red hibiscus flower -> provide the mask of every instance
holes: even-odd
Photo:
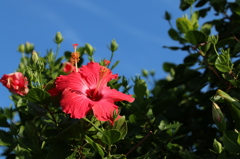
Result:
[[[133,102],[134,98],[130,95],[127,95],[120,92],[107,86],[107,83],[112,79],[117,78],[117,74],[113,75],[110,69],[106,68],[107,67],[101,66],[95,62],[91,62],[86,65],[82,66],[79,70],[79,72],[73,72],[68,75],[63,75],[59,76],[56,80],[56,87],[62,94],[62,98],[60,102],[62,108],[65,113],[70,115],[73,118],[84,118],[88,113],[92,111],[96,118],[101,121],[110,121],[112,125],[114,122],[113,116],[114,112],[118,113],[118,106],[115,105],[114,102],[121,101],[126,100],[124,101]],[[121,117],[119,115],[116,120]]]
[[[63,71],[66,73],[71,73],[74,69],[75,67],[69,62],[65,62],[64,64]]]
[[[29,90],[28,87],[28,83],[27,78],[23,76],[23,74],[19,72],[14,72],[16,73],[7,74],[9,75],[5,74],[4,74],[2,78],[1,77],[0,81],[3,85],[9,89],[9,91],[15,94],[17,94],[22,95],[22,96],[27,94]]]

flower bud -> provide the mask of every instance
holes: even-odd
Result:
[[[4,74],[2,78],[1,77],[0,81],[5,87],[9,89],[9,91],[15,94],[17,94],[22,95],[22,96],[27,94],[29,90],[28,87],[28,83],[27,78],[23,76],[23,74],[19,72],[15,72],[15,73],[8,74]]]
[[[142,69],[142,74],[144,77],[148,77],[148,73],[149,74],[147,70],[146,69]]]
[[[32,52],[34,49],[34,45],[28,42],[26,42],[25,45],[25,51],[27,54]]]
[[[72,72],[74,69],[74,65],[73,65],[69,62],[64,62],[63,66],[64,64],[63,71],[68,74]]]
[[[165,11],[165,17],[164,18],[169,21],[170,19],[171,21],[171,16],[169,12]]]
[[[118,45],[116,41],[113,39],[111,42],[109,50],[113,52],[117,50],[118,49]]]
[[[92,56],[94,51],[94,49],[90,44],[86,43],[85,46],[86,51],[89,56]]]
[[[222,149],[222,144],[215,139],[214,140],[213,145],[213,149],[216,153],[217,151],[217,154],[220,154],[221,153],[223,148]]]
[[[31,58],[33,63],[36,64],[39,58],[38,59],[38,55],[36,51],[33,51],[32,53],[32,57]]]
[[[20,44],[18,47],[18,51],[22,53],[26,52],[25,51],[25,45],[24,44]]]
[[[111,63],[109,62],[111,61],[107,60],[102,61],[104,62],[104,66],[107,66]]]
[[[212,35],[211,34],[210,39],[211,43],[215,45],[217,44],[218,40],[218,36]]]
[[[223,114],[221,110],[218,105],[214,102],[213,101],[212,108],[212,113],[213,119],[215,123],[221,131],[225,131],[226,129],[226,122]]]
[[[54,40],[56,44],[60,44],[64,39],[61,33],[59,32],[57,32],[55,36]]]
[[[151,76],[154,76],[155,75],[155,71],[153,70],[151,70],[150,73]]]

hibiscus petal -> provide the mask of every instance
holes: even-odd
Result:
[[[90,62],[86,65],[83,65],[81,69],[80,68],[80,72],[82,76],[88,83],[88,84],[92,86],[91,88],[92,88],[96,87],[99,83],[99,82],[101,83],[101,87],[104,86],[106,86],[109,81],[113,79],[115,79],[119,76],[116,74],[112,74],[111,70],[103,66],[100,66],[99,63],[95,62]],[[99,76],[104,73],[104,76],[102,77]],[[106,72],[101,72],[101,71],[105,71]]]
[[[132,103],[132,102],[136,99],[131,96],[133,95],[128,95],[118,91],[114,89],[110,89],[109,87],[104,87],[101,92],[102,96],[103,94],[103,98],[105,98],[111,99],[115,102],[122,101],[127,101]]]
[[[63,111],[64,112],[67,114],[71,114],[69,115],[73,118],[76,118],[81,119],[79,118],[84,118],[91,109],[92,103],[92,101],[88,99],[85,95],[79,94],[79,93],[68,88],[64,90],[62,94],[62,99],[60,103]]]
[[[96,86],[99,80],[99,75],[100,65],[98,63],[94,62],[90,62],[86,65],[83,65],[80,69],[80,73],[82,76],[82,78],[87,79],[85,80],[89,83],[87,84],[94,86],[92,85]]]
[[[71,88],[73,90],[80,91],[78,92],[85,93],[86,89],[88,89],[88,85],[84,79],[82,78],[81,77],[79,73],[77,72],[73,72],[68,75],[62,75],[58,77],[57,78],[55,84],[56,84],[56,88],[60,91],[62,92],[63,91],[67,88]]]
[[[94,104],[92,108],[94,115],[99,121],[110,121],[110,122],[113,126],[114,122],[113,115],[115,109],[116,113],[118,113],[118,106],[115,105],[111,99],[103,99],[97,102],[94,102]],[[116,120],[118,120],[121,116],[119,115]]]

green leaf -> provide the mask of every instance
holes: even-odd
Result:
[[[179,154],[180,155],[182,159],[193,159],[192,156],[189,151],[185,149],[184,151],[180,151]]]
[[[192,5],[195,1],[196,0],[183,0],[190,5]]]
[[[142,79],[137,79],[135,80],[134,91],[135,95],[139,98],[137,99],[143,99],[145,94],[146,94],[147,88],[146,82]]]
[[[206,34],[206,35],[210,35],[212,26],[214,26],[210,23],[207,23],[203,24],[200,30],[202,32]]]
[[[149,150],[147,153],[142,156],[135,158],[138,159],[151,159],[151,155]]]
[[[121,154],[113,154],[115,155],[111,155],[107,157],[103,158],[104,159],[127,159],[126,156],[127,155]]]
[[[231,71],[233,66],[230,60],[229,49],[227,51],[223,51],[222,49],[222,54],[218,56],[215,62],[215,65],[218,70],[225,73],[225,72],[229,72]]]
[[[231,97],[226,93],[221,90],[218,90],[216,94],[222,97],[229,103],[229,107],[232,115],[233,121],[234,119],[235,125],[237,130],[240,131],[240,103],[233,98]]]
[[[125,120],[125,116],[123,116],[120,118],[116,121],[115,121],[114,125],[112,129],[118,130],[121,134],[121,138],[120,136],[121,139],[125,137],[127,134],[128,129],[127,126],[127,122]]]
[[[237,143],[240,145],[240,133],[238,133]]]
[[[101,141],[106,144],[110,146],[111,145],[115,143],[116,142],[121,139],[121,133],[119,131],[115,130],[106,130],[108,131],[104,131],[103,134]]]
[[[234,48],[233,53],[235,55],[239,53],[240,51],[240,41],[238,41]]]
[[[165,62],[164,64],[163,62],[163,68],[165,72],[170,72],[172,68],[173,69],[176,68],[176,65],[172,63]]]
[[[115,62],[111,68],[112,71],[118,64],[119,64],[120,60],[119,60]]]
[[[38,104],[49,104],[51,100],[51,97],[49,93],[41,89],[37,88],[32,88],[25,97],[30,101]]]
[[[179,31],[183,33],[185,33],[191,30],[193,30],[193,26],[190,20],[189,20],[185,18],[178,18],[176,21],[176,25]]]
[[[48,90],[55,88],[55,79],[54,79],[50,81],[49,81],[46,85],[44,89],[45,90],[47,91]]]
[[[28,111],[32,114],[36,116],[42,116],[46,114],[47,112],[47,110],[39,105],[35,103],[29,101],[27,104],[28,106]]]
[[[223,136],[223,140],[224,148],[230,152],[233,153],[240,153],[240,146],[237,142],[238,137],[238,133],[237,133],[233,131],[229,131],[225,132]]]
[[[7,121],[7,115],[6,115],[2,113],[0,115],[0,127],[8,127],[9,125]],[[0,108],[1,110],[3,109],[1,108]]]
[[[11,123],[10,128],[11,134],[14,135],[18,135],[19,130],[17,126],[13,123]]]
[[[177,129],[183,124],[176,122],[178,123],[170,124],[166,121],[164,120],[162,120],[159,125],[158,128],[161,130],[176,129]]]
[[[199,44],[207,42],[207,37],[203,32],[195,30],[191,30],[193,31],[188,31],[185,36],[185,40],[186,38],[188,42],[194,45],[199,45]]]
[[[14,142],[13,143],[13,139],[12,134],[11,136],[8,132],[1,130],[0,131],[0,146],[12,146]]]
[[[234,9],[234,12],[239,15],[240,15],[240,7],[238,7]]]
[[[43,122],[44,123],[49,126],[55,128],[57,128],[57,126],[53,121],[53,120],[46,116],[42,116],[41,119]]]
[[[179,39],[180,41],[180,37],[181,38],[179,34],[175,29],[171,28],[168,30],[168,32],[169,36],[174,40],[178,41]]]
[[[89,137],[86,135],[85,136],[85,140],[93,147],[95,151],[97,151],[99,155],[103,158],[104,156],[104,152],[99,144],[95,142]]]
[[[200,12],[196,11],[192,14],[191,18],[191,22],[193,25],[193,30],[197,30],[198,28],[198,24],[199,26],[198,21],[199,13]],[[194,1],[196,0],[192,0]]]
[[[190,6],[185,0],[181,0],[180,7],[181,10],[183,11],[190,7]]]

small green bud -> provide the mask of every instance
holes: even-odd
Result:
[[[33,63],[36,64],[37,63],[39,58],[37,52],[35,51],[32,52],[32,57],[31,58]]]
[[[22,53],[26,52],[25,51],[25,45],[24,44],[20,44],[18,47],[18,51]]]
[[[214,138],[213,147],[214,151],[218,153],[219,155],[221,153],[223,148],[222,149],[222,144],[215,139]]]
[[[33,73],[30,68],[27,68],[26,73],[26,75],[28,79],[28,81],[33,81]]]
[[[151,70],[150,73],[151,76],[154,76],[155,75],[155,71],[153,70]]]
[[[116,41],[113,39],[111,42],[109,50],[113,52],[117,50],[118,49],[118,45]]]
[[[21,62],[19,65],[20,70],[24,70],[25,69],[25,65]]]
[[[216,45],[218,41],[218,36],[211,35],[210,38],[210,42],[214,45]]]
[[[164,17],[167,21],[171,20],[171,16],[169,12],[165,11],[165,17]]]
[[[85,46],[86,51],[89,56],[92,56],[94,51],[94,49],[90,44],[86,43]]]
[[[226,123],[225,118],[219,106],[214,102],[213,101],[212,108],[212,113],[213,119],[215,123],[221,131],[225,131],[226,129]]]
[[[44,66],[44,62],[40,60],[39,60],[37,64],[37,68],[39,71],[40,72],[44,71],[45,67]]]
[[[148,73],[149,74],[147,70],[143,69],[142,70],[142,74],[144,77],[148,77]]]
[[[34,45],[28,42],[26,42],[25,45],[25,51],[27,54],[32,52],[34,49]]]
[[[59,32],[57,32],[55,36],[54,41],[56,44],[60,44],[64,39],[61,33]]]

